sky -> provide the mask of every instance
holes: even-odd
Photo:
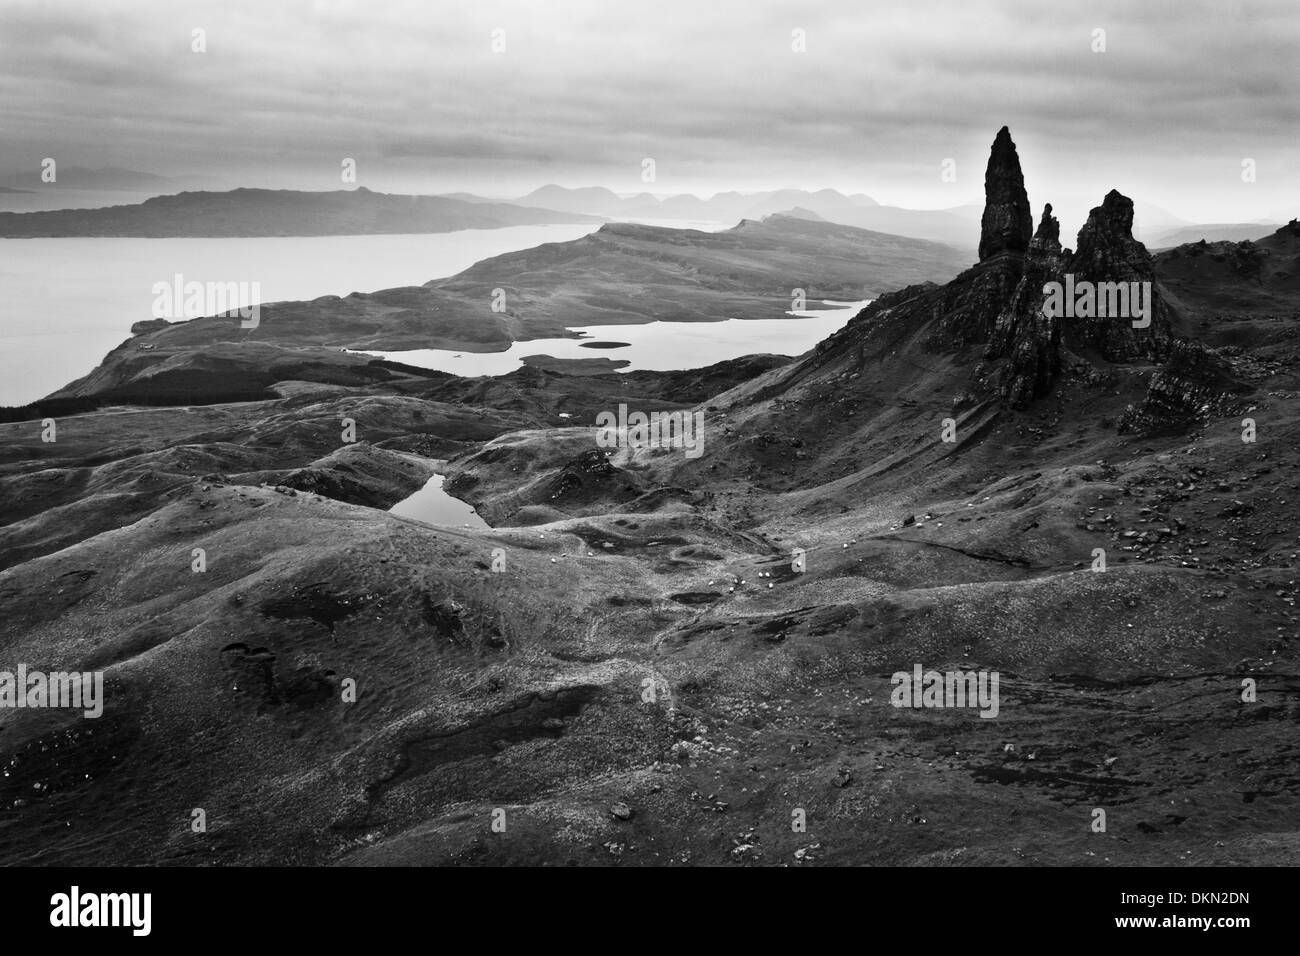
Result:
[[[357,184],[380,190],[520,195],[549,182],[668,194],[794,187],[864,192],[883,203],[931,209],[982,201],[983,167],[996,129],[1008,124],[1019,149],[1035,214],[1045,200],[1078,216],[1113,188],[1194,222],[1236,222],[1300,214],[1300,4],[1293,0],[907,0],[653,0],[314,0],[92,0],[0,0],[0,174],[36,169],[46,156],[66,166],[118,166],[225,187],[341,188],[342,160],[356,160]],[[642,181],[645,159],[654,159],[655,180]],[[194,51],[194,30],[204,30],[204,52]],[[1254,182],[1242,180],[1247,160],[1253,161]]]

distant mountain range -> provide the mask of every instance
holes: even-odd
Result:
[[[603,187],[568,188],[548,184],[514,201],[519,203],[573,211],[593,212],[613,217],[707,218],[728,221],[750,218],[756,219],[800,205],[820,214],[880,206],[875,200],[863,194],[845,195],[833,189],[815,191],[784,189],[756,193],[722,192],[706,200],[688,193],[660,199],[646,192],[625,199]]]
[[[20,191],[35,189],[55,189],[59,188],[83,190],[161,191],[176,187],[178,180],[160,175],[117,167],[92,168],[77,166],[56,166],[56,182],[48,183],[43,180],[40,168],[0,177],[0,191],[9,191],[3,187],[12,187]]]
[[[724,192],[705,199],[687,193],[661,199],[646,192],[625,198],[603,187],[568,188],[551,184],[510,202],[625,219],[690,219],[732,222],[747,218],[760,218],[775,213],[794,213],[804,218],[818,217],[824,220],[907,237],[947,243],[963,250],[972,249],[970,223],[979,223],[984,207],[978,202],[937,210],[925,210],[883,205],[863,193],[847,195],[833,189],[811,190],[785,189],[754,193]],[[1195,224],[1151,203],[1136,201],[1134,233],[1152,247],[1165,247],[1193,241],[1237,241],[1260,238],[1273,232],[1281,221],[1228,224]],[[454,197],[477,203],[488,200],[459,192]]]
[[[601,217],[572,212],[538,209],[511,203],[471,202],[443,197],[394,195],[373,192],[363,187],[348,191],[314,192],[256,189],[240,189],[224,192],[188,192],[152,198],[141,203],[100,208],[0,214],[0,236],[11,238],[50,237],[236,237],[427,233],[553,223],[601,223]]]
[[[917,210],[882,205],[866,194],[844,194],[834,189],[810,190],[784,189],[752,193],[722,192],[705,199],[687,193],[661,199],[646,192],[625,198],[603,187],[568,188],[552,184],[540,188],[512,202],[625,219],[666,219],[735,222],[800,209],[836,223],[918,239],[941,242],[965,249],[971,248],[969,219],[953,210]]]
[[[1157,234],[1148,238],[1146,244],[1154,248],[1167,248],[1200,241],[1215,242],[1227,241],[1232,242],[1255,241],[1274,234],[1278,229],[1279,223],[1237,223],[1233,224],[1213,224],[1193,225]]]
[[[517,198],[491,198],[461,191],[434,196],[387,194],[360,187],[352,190],[308,191],[242,188],[228,191],[196,190],[159,195],[142,203],[91,209],[68,209],[0,214],[0,237],[132,236],[137,237],[234,237],[436,232],[546,223],[600,222],[604,219],[702,221],[731,224],[782,213],[905,237],[944,243],[966,252],[973,252],[971,223],[979,223],[984,206],[974,202],[934,211],[883,205],[864,193],[845,194],[830,188],[818,190],[782,189],[748,193],[730,191],[703,198],[687,193],[660,198],[647,192],[625,197],[601,186],[571,188],[550,184]],[[1216,224],[1194,224],[1150,203],[1134,201],[1134,235],[1152,248],[1166,248],[1189,242],[1255,240],[1268,235],[1300,210],[1284,210],[1278,221]],[[159,192],[176,189],[182,180],[116,167],[96,169],[75,167],[59,168],[57,184],[42,183],[37,170],[0,178],[0,193],[14,194],[53,190]]]

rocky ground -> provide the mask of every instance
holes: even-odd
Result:
[[[1035,232],[1010,135],[994,143],[979,264],[942,287],[925,283],[887,295],[799,360],[757,357],[688,372],[572,375],[541,367],[477,381],[386,367],[358,384],[285,377],[264,402],[101,410],[59,419],[57,443],[42,442],[39,420],[0,424],[0,643],[6,663],[106,672],[108,703],[95,721],[60,710],[0,710],[0,856],[6,863],[723,865],[1244,864],[1300,863],[1300,694],[1296,503],[1300,498],[1295,225],[1258,244],[1179,248],[1152,258],[1131,237],[1131,204],[1116,192],[1101,202],[1072,252],[1061,248],[1048,211]],[[1150,330],[1045,322],[1034,287],[1067,271],[1155,281],[1161,298]],[[999,714],[892,707],[890,674],[915,667],[1000,672]],[[591,423],[616,406],[703,413],[706,452],[598,447]],[[493,526],[488,532],[436,528],[386,512],[436,471]],[[1234,264],[1264,258],[1251,281]]]

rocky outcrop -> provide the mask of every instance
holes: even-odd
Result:
[[[1169,360],[1152,378],[1146,396],[1140,404],[1128,407],[1119,425],[1119,431],[1149,434],[1181,431],[1210,417],[1230,414],[1242,408],[1242,396],[1252,388],[1235,376],[1227,361],[1214,351],[1197,342],[1175,339],[1169,345]]]
[[[1093,315],[1075,315],[1065,322],[1065,343],[1082,354],[1092,350],[1110,362],[1160,361],[1166,356],[1171,336],[1172,311],[1156,282],[1153,260],[1143,244],[1132,236],[1133,201],[1112,189],[1099,207],[1094,207],[1079,233],[1076,252],[1067,260],[1064,271],[1072,277],[1073,288],[1086,288],[1082,283],[1091,283],[1096,292]],[[1116,303],[1128,303],[1115,314]],[[1134,323],[1150,321],[1146,327],[1135,327]],[[1102,290],[1118,288],[1113,296]],[[1110,300],[1103,315],[1102,301]]]
[[[1027,251],[1033,230],[1030,206],[1016,148],[1005,125],[998,133],[992,146],[985,176],[986,202],[981,224],[981,236],[979,246],[979,260],[983,262],[1002,254],[1022,255]]]
[[[1089,386],[1117,381],[1110,364],[1158,365],[1170,356],[1175,331],[1189,325],[1163,294],[1150,253],[1132,234],[1134,202],[1117,191],[1110,191],[1079,232],[1076,251],[1061,246],[1059,222],[1047,203],[1034,230],[1017,151],[1005,127],[993,143],[985,181],[986,203],[982,220],[979,263],[944,285],[918,284],[879,297],[855,319],[763,389],[763,398],[772,398],[811,381],[857,382],[871,376],[878,383],[882,367],[914,369],[915,374],[897,379],[898,390],[932,383],[935,391],[950,389],[954,408],[984,401],[1021,409],[1050,394],[1067,368],[1073,381]],[[1237,382],[1212,351],[1190,346],[1178,353],[1178,361],[1157,373],[1152,394],[1126,419],[1131,428],[1190,422],[1205,406],[1218,407],[1236,393]]]
[[[982,218],[979,252],[980,264],[943,287],[927,308],[935,320],[924,342],[931,351],[957,352],[973,345],[986,345],[985,359],[998,359],[1005,354],[1010,341],[1005,312],[1024,278],[1024,257],[1031,245],[1032,219],[1018,154],[1007,127],[1001,128],[992,145],[985,177],[985,206]]]
[[[1061,249],[1059,241],[1060,226],[1058,221],[1052,214],[1053,206],[1049,203],[1045,205],[1040,223],[1030,243],[1030,251],[1053,253],[1060,253]]]
[[[1080,230],[1076,252],[1061,249],[1058,224],[1049,203],[1029,244],[1020,281],[998,317],[976,376],[976,383],[1017,408],[1046,395],[1063,365],[1063,350],[1116,363],[1160,362],[1169,354],[1173,314],[1156,281],[1153,262],[1144,245],[1132,236],[1133,202],[1113,189]],[[1055,284],[1057,291],[1055,306],[1049,309],[1045,290]]]
[[[1047,394],[1061,369],[1061,338],[1060,319],[1045,313],[1043,307],[1043,285],[1060,277],[1062,252],[1059,240],[1059,223],[1051,214],[1052,207],[1047,203],[1039,227],[1030,243],[1020,281],[999,315],[985,351],[984,362],[976,371],[976,382],[1014,407],[1022,407]]]
[[[1071,267],[1080,271],[1103,272],[1120,266],[1140,271],[1150,266],[1150,257],[1143,244],[1132,236],[1134,209],[1132,200],[1113,189],[1104,198],[1102,205],[1092,209],[1086,222],[1079,232],[1077,250],[1071,261]]]
[[[131,336],[146,334],[167,328],[170,324],[166,319],[157,318],[159,319],[153,319],[138,321],[131,326]]]

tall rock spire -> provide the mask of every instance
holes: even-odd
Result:
[[[1005,125],[999,131],[992,146],[985,177],[986,203],[982,217],[979,256],[981,262],[1003,253],[1025,254],[1033,233],[1032,216],[1017,152],[1008,129]]]

